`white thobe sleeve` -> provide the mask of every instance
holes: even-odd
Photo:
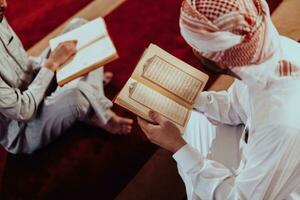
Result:
[[[300,142],[299,130],[288,127],[280,127],[267,127],[255,132],[258,136],[247,144],[247,152],[246,150],[247,159],[243,168],[238,172],[232,171],[216,161],[206,159],[199,151],[188,144],[183,147],[173,155],[174,158],[183,170],[192,181],[193,193],[193,200],[200,199],[205,200],[209,199],[224,200],[262,199],[283,199],[294,190],[297,188],[300,180],[299,174],[300,170],[298,166],[300,166],[300,148],[297,147]]]
[[[237,85],[235,81],[232,86],[227,91],[213,92],[215,91],[204,92],[200,93],[193,108],[201,112],[211,121],[215,122],[219,122],[223,124],[234,125],[238,125],[243,123],[241,117],[244,112],[241,108],[239,101],[240,101],[237,94]]]

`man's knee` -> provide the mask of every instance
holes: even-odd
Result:
[[[82,18],[73,18],[66,26],[62,32],[61,34],[63,34],[75,29],[87,23],[88,21],[86,19]]]
[[[83,121],[87,118],[91,111],[91,106],[87,98],[86,97],[79,89],[75,88],[69,91],[68,92],[68,96],[69,102],[68,102],[71,108],[78,120]]]
[[[83,18],[77,17],[75,18],[73,18],[70,22],[70,24],[75,26],[76,25],[82,25],[87,23],[89,21]]]

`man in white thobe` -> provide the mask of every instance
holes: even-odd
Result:
[[[199,95],[189,122],[182,139],[179,131],[174,124],[152,110],[149,115],[158,125],[153,125],[139,118],[139,124],[151,141],[174,153],[173,157],[177,161],[179,172],[185,183],[188,199],[228,199],[232,200],[243,199],[266,199],[270,200],[299,199],[295,191],[300,188],[300,121],[300,61],[299,57],[300,47],[298,43],[279,35],[271,21],[267,4],[264,0],[229,0],[225,1],[205,0],[185,0],[182,5],[180,21],[181,32],[187,43],[195,50],[195,54],[205,66],[216,71],[231,75],[236,78],[233,84],[227,91],[215,92],[203,92]]]

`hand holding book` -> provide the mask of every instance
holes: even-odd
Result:
[[[54,50],[60,43],[71,40],[77,40],[78,42],[76,48],[77,52],[75,56],[70,59],[57,71],[56,78],[59,85],[61,86],[74,79],[84,75],[91,71],[96,69],[118,58],[117,52],[111,39],[106,28],[104,20],[100,17],[78,28],[66,33],[51,40],[50,39],[50,44],[51,50]]]
[[[185,140],[181,137],[181,135],[180,131],[176,125],[169,121],[161,115],[158,113],[153,111],[149,111],[149,116],[157,125],[152,124],[140,118],[138,118],[138,123],[143,131],[151,142],[160,146],[161,147],[170,151],[173,153],[177,152],[178,150],[186,144]]]
[[[192,109],[198,95],[203,89],[208,79],[208,76],[198,70],[176,58],[155,45],[151,44],[143,55],[132,75],[123,88],[115,101],[118,104],[133,112],[139,116],[149,121],[153,121],[148,115],[149,110],[153,110],[160,113],[162,116],[171,121],[183,132],[188,121]]]
[[[72,41],[68,41],[60,43],[50,54],[50,55],[46,62],[45,66],[54,72],[67,62],[76,54],[77,50],[76,51],[77,40],[70,40]]]

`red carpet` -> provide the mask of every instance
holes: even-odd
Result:
[[[10,24],[18,34],[22,41],[25,48],[27,49],[34,45],[38,41],[57,27],[82,8],[93,0],[49,0],[37,0],[39,1],[31,0],[8,0],[8,9],[6,15],[8,19]]]
[[[111,136],[103,131],[84,126],[83,124],[78,124],[64,136],[46,148],[32,155],[8,155],[7,163],[5,168],[0,199],[114,199],[130,180],[139,170],[155,150],[155,146],[146,141],[139,130],[135,127],[132,135],[128,137]],[[106,68],[115,73],[114,81],[105,89],[108,97],[113,98],[127,80],[145,47],[151,42],[155,43],[182,59],[195,66],[199,67],[190,49],[179,34],[178,19],[181,0],[167,0],[159,1],[143,0],[129,0],[106,18],[109,30],[119,52],[121,58]],[[9,0],[8,18],[15,29],[20,36],[26,48],[30,47],[36,42],[89,2],[89,0],[76,0],[76,4],[71,0],[58,0],[54,1],[42,0],[37,1],[29,0]],[[115,107],[116,112],[129,116],[133,116],[125,110]],[[210,83],[214,80],[213,75]]]

